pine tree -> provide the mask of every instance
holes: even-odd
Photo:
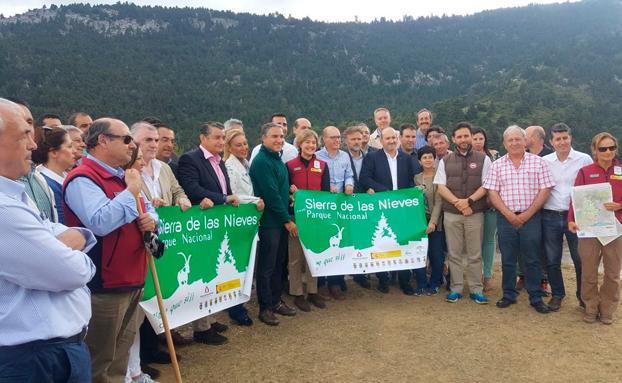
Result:
[[[389,226],[386,218],[382,212],[381,217],[376,227],[372,240],[372,245],[378,245],[383,242],[393,242],[397,244],[397,237]]]

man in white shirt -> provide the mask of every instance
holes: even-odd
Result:
[[[572,149],[572,139],[571,130],[565,123],[557,123],[551,129],[551,136],[550,143],[556,152],[543,156],[544,161],[548,164],[556,184],[551,191],[551,195],[545,203],[542,210],[542,239],[544,247],[548,277],[552,292],[552,297],[548,303],[549,308],[553,311],[558,311],[565,295],[565,291],[561,268],[563,238],[565,235],[574,265],[577,281],[576,296],[583,307],[583,303],[580,297],[581,263],[578,252],[578,236],[568,230],[568,211],[571,197],[571,193],[578,171],[583,167],[594,162],[589,155]]]
[[[377,128],[370,136],[368,146],[378,149],[382,149],[381,137],[382,131],[391,125],[391,116],[388,108],[381,107],[374,110],[374,121]]]

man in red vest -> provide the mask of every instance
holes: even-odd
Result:
[[[97,267],[95,276],[88,285],[92,293],[92,317],[86,339],[92,358],[93,383],[123,382],[128,364],[128,352],[137,330],[138,306],[147,268],[146,252],[141,234],[146,231],[155,231],[158,217],[149,203],[145,206],[147,213],[140,213],[134,197],[140,193],[142,182],[141,176],[134,168],[123,172],[122,167],[130,161],[132,152],[135,148],[129,129],[122,121],[103,117],[95,121],[89,130],[86,140],[88,155],[82,160],[82,164],[70,172],[65,179],[63,201],[67,225],[86,227],[96,235],[99,243],[87,253]]]

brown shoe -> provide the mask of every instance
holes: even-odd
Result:
[[[279,324],[279,320],[276,317],[272,311],[272,310],[267,309],[262,311],[259,314],[259,319],[266,324],[272,326],[276,326]]]
[[[310,304],[309,304],[302,294],[301,296],[296,296],[294,300],[294,303],[301,311],[306,312],[310,312],[311,310]]]
[[[586,313],[583,318],[583,321],[587,323],[595,323],[597,319],[597,315],[595,314],[590,314]]]
[[[282,301],[273,309],[274,313],[279,314],[285,316],[294,316],[296,315],[296,311],[295,309],[288,306],[285,302]]]
[[[493,287],[492,284],[492,280],[493,279],[484,277],[483,280],[483,292],[488,292],[492,291]]]
[[[338,300],[344,300],[345,298],[339,286],[335,285],[336,286],[330,286],[329,289],[331,295],[333,299]]]
[[[328,289],[326,286],[323,286],[318,289],[318,295],[323,299],[326,301],[328,301],[332,300],[332,298]]]
[[[191,338],[187,338],[182,335],[177,331],[174,330],[170,332],[173,340],[174,345],[179,346],[184,346],[189,345],[193,343],[193,339]]]
[[[553,297],[551,298],[547,304],[547,305],[551,311],[559,311],[561,307],[562,303],[562,298],[553,296],[555,297]]]
[[[308,297],[308,301],[312,303],[315,306],[321,309],[322,309],[326,308],[326,304],[324,299],[318,294],[309,294]]]
[[[614,318],[610,317],[603,316],[601,314],[600,319],[601,323],[605,324],[606,325],[610,325],[613,323],[613,319]]]

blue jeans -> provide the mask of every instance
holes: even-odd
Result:
[[[78,343],[67,343],[41,344],[37,342],[18,346],[0,347],[0,383],[76,383],[91,382],[92,378],[91,371],[91,360],[87,345],[83,341]]]
[[[578,236],[568,230],[567,212],[563,213],[546,210],[542,210],[542,237],[547,265],[546,264],[548,277],[552,292],[552,296],[561,298],[565,297],[565,288],[562,274],[561,265],[563,246],[563,237],[566,237],[572,260],[574,264],[577,281],[577,288],[576,295],[580,298],[581,272],[581,261],[578,252]]]
[[[502,278],[503,296],[513,301],[517,300],[518,292],[516,288],[517,264],[518,253],[520,253],[523,257],[525,277],[525,286],[528,292],[530,304],[534,304],[542,301],[540,286],[542,273],[541,266],[541,215],[539,211],[531,217],[524,225],[518,228],[512,226],[502,214],[498,213],[497,228],[502,261]]]
[[[430,278],[428,283],[428,287],[433,288],[439,288],[443,282],[443,267],[445,259],[446,243],[445,233],[442,231],[432,231],[428,236],[428,249],[427,254],[431,269]]]

